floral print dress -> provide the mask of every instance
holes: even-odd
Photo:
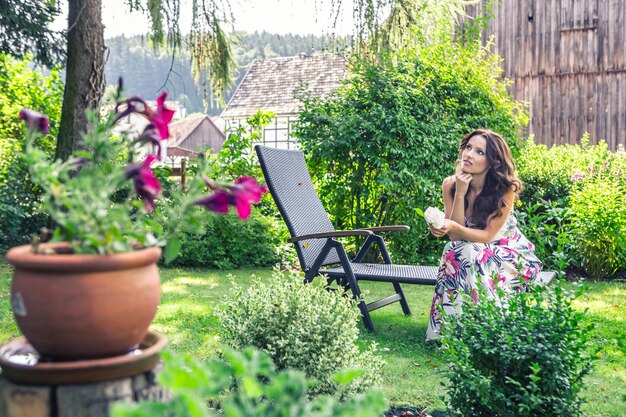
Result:
[[[489,298],[498,298],[498,289],[513,291],[522,289],[535,280],[543,265],[534,253],[534,245],[528,241],[518,228],[515,216],[511,213],[503,226],[491,242],[486,244],[466,241],[450,241],[444,248],[437,279],[426,336],[426,340],[439,338],[442,324],[440,305],[447,314],[460,314],[462,310],[462,302],[460,292],[467,294],[477,303],[479,291],[484,290]]]

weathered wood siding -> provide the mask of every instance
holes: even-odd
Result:
[[[569,143],[574,144],[579,141],[584,132],[589,132],[592,144],[604,139],[612,150],[626,143],[626,0],[501,0],[493,11],[495,18],[489,22],[489,27],[483,34],[483,42],[494,36],[494,51],[503,58],[504,76],[512,80],[511,92],[516,99],[526,101],[530,103],[531,120],[528,133],[534,134],[537,142],[549,145]],[[468,8],[468,15],[475,17],[483,8],[484,0],[480,4]]]
[[[222,149],[225,138],[224,134],[214,125],[210,122],[208,118],[205,118],[188,136],[185,140],[177,145],[181,147],[192,151],[203,152],[211,148],[211,153],[216,153]]]

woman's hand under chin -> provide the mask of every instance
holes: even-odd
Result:
[[[461,196],[465,196],[469,188],[470,183],[473,178],[473,174],[467,173],[461,170],[454,176],[456,187],[456,194]]]
[[[454,221],[449,219],[445,219],[442,227],[438,229],[433,228],[432,226],[429,226],[429,229],[432,235],[439,238],[445,236],[446,234],[453,233],[458,225],[459,224]]]

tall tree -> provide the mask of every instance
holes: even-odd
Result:
[[[82,132],[86,130],[87,124],[84,113],[85,109],[97,107],[104,92],[104,44],[101,14],[102,0],[68,0],[68,15],[66,84],[64,95],[64,103],[55,157],[65,159],[80,145]],[[228,86],[235,68],[235,63],[228,38],[221,25],[227,20],[228,0],[192,0],[193,17],[191,30],[186,43],[191,50],[193,66],[197,81],[208,80],[208,86],[218,99],[222,98],[225,90]],[[130,10],[141,10],[149,15],[152,25],[152,39],[155,45],[160,46],[166,45],[176,52],[183,47],[183,38],[179,24],[181,0],[126,0]]]
[[[57,145],[55,154],[56,158],[65,159],[79,146],[81,133],[87,128],[85,109],[97,107],[104,92],[105,83],[104,74],[105,61],[104,56],[105,51],[104,38],[101,10],[101,0],[68,0],[67,58],[66,67],[66,79],[63,100],[63,105]]]

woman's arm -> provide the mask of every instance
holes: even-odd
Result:
[[[471,178],[471,174],[466,174],[461,171],[457,175],[446,178],[442,185],[442,189],[444,200],[444,208],[445,218],[453,221],[461,225],[465,225],[465,198]],[[448,233],[451,240],[459,240],[463,237],[457,236],[454,232]],[[452,186],[456,183],[455,193],[453,197],[451,193]]]
[[[481,243],[487,243],[491,242],[497,233],[502,227],[506,221],[512,209],[515,198],[515,192],[511,189],[503,196],[504,204],[502,208],[502,215],[498,217],[492,215],[488,220],[485,229],[475,229],[469,228],[451,219],[445,219],[443,227],[437,231],[447,234],[451,240],[463,240]]]

